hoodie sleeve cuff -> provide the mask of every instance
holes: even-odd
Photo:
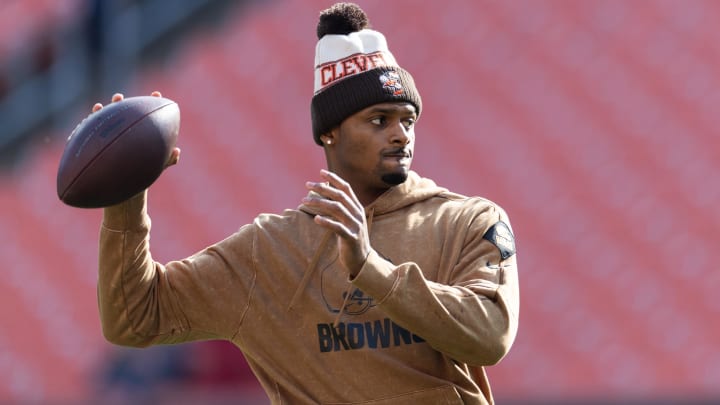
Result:
[[[397,281],[398,275],[396,271],[396,267],[390,262],[381,257],[374,249],[368,256],[365,263],[354,279],[352,279],[352,283],[366,293],[375,298],[378,303],[383,301],[394,289]]]
[[[104,228],[114,231],[139,230],[149,228],[150,220],[147,214],[147,190],[146,190],[119,204],[103,208],[103,220],[102,224]]]

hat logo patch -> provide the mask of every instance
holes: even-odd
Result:
[[[383,88],[391,92],[395,96],[403,94],[404,90],[400,82],[400,77],[398,73],[390,71],[382,74],[379,79],[383,86]]]

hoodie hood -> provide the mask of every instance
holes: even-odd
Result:
[[[420,177],[417,173],[410,171],[407,180],[401,184],[390,188],[364,209],[367,220],[368,232],[371,232],[374,217],[393,212],[418,202],[426,200],[440,194],[448,193],[448,189],[437,186],[435,182],[429,179]],[[304,273],[303,277],[288,305],[288,311],[292,309],[294,304],[305,289],[316,269],[322,253],[331,240],[332,231],[327,231],[318,246]],[[349,292],[353,287],[350,283],[346,292],[344,301],[334,323],[336,328],[350,295]],[[304,204],[299,207],[300,211],[313,215],[319,213]]]
[[[449,191],[445,188],[437,186],[435,182],[430,179],[421,177],[415,171],[410,171],[407,180],[401,184],[390,188],[365,208],[366,214],[371,211],[375,216],[386,214],[403,208],[413,204],[447,192]],[[312,215],[318,214],[313,209],[302,204],[298,209]]]

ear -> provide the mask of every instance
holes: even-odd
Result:
[[[320,136],[320,139],[324,146],[330,146],[334,144],[336,139],[335,132],[337,131],[333,130],[329,132]]]

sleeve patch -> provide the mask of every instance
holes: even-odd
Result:
[[[501,221],[500,221],[492,225],[484,235],[483,238],[489,241],[499,249],[503,261],[515,254],[515,242],[514,237],[507,224]]]

